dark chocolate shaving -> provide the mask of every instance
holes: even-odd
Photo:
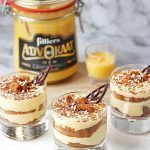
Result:
[[[148,66],[142,70],[142,73],[150,74],[150,65]]]
[[[109,84],[108,83],[104,85],[103,85],[90,93],[90,94],[85,97],[92,103],[99,103],[103,98],[107,91]]]
[[[41,86],[44,82],[48,74],[51,69],[51,67],[48,67],[48,68],[40,73],[38,74],[40,75],[38,75],[34,78],[32,82],[33,84]]]

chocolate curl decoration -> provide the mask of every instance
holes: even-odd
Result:
[[[47,76],[51,69],[51,67],[48,67],[48,68],[40,73],[38,74],[40,75],[38,75],[34,78],[32,82],[33,84],[41,86],[44,82]]]
[[[104,85],[103,85],[90,93],[90,94],[85,97],[90,100],[91,103],[99,103],[103,98],[107,91],[109,84],[108,83]]]
[[[150,65],[148,66],[142,70],[142,73],[150,74]]]

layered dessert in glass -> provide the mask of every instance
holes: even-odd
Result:
[[[111,91],[110,98],[110,102],[112,109],[112,121],[115,126],[119,129],[124,131],[127,132],[135,134],[142,133],[150,131],[150,77],[149,68],[144,65],[128,65],[117,68],[113,71],[111,76],[110,87],[110,93]]]
[[[90,149],[100,147],[102,147],[106,138],[107,121],[106,110],[106,105],[104,101],[96,102],[92,101],[88,98],[86,97],[87,93],[83,92],[72,92],[61,96],[53,102],[53,118],[54,136],[55,142],[58,147],[63,147],[67,149],[78,149],[76,150],[83,149]]]
[[[46,114],[47,108],[46,86],[46,82],[41,85],[37,84],[33,82],[35,77],[38,75],[30,72],[17,72],[15,73],[8,74],[6,75],[1,77],[0,80],[0,120],[1,126],[0,130],[7,136],[11,138],[20,140],[24,140],[36,137],[43,133],[46,129],[45,125],[45,121],[42,120]],[[38,132],[36,127],[40,126],[44,125],[42,130],[40,127]],[[16,129],[20,128],[20,132]]]

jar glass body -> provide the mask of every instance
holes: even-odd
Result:
[[[18,70],[28,70],[37,72],[42,70],[51,65],[53,69],[49,74],[47,80],[48,83],[54,83],[69,77],[77,71],[78,64],[77,61],[77,50],[76,39],[75,16],[75,1],[71,0],[66,1],[59,4],[39,5],[35,7],[35,5],[27,7],[19,4],[15,4],[13,8],[14,16],[14,58],[15,68]]]

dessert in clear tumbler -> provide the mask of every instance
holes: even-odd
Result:
[[[149,67],[147,67],[143,65],[127,65],[118,68],[113,71],[111,76],[110,87],[110,103],[112,108],[112,112],[123,118],[128,118],[132,119],[132,118],[136,119],[132,122],[139,121],[142,119],[145,121],[150,117],[150,72]],[[139,126],[137,123],[136,129],[142,125],[140,124]],[[150,129],[150,124],[146,127]],[[148,123],[149,122],[145,123],[145,124],[149,124],[150,122]],[[137,131],[132,131],[135,132]]]
[[[95,148],[103,145],[106,138],[107,123],[106,106],[105,102],[103,100],[98,102],[98,98],[92,101],[90,97],[91,96],[86,97],[87,93],[83,92],[72,92],[61,96],[53,102],[53,118],[54,136],[56,145],[60,147],[64,147],[67,149],[71,148],[78,149],[86,148],[90,149],[91,148]],[[99,95],[98,94],[98,91],[96,91],[95,96]],[[99,98],[101,97],[96,97]]]
[[[39,86],[32,83],[29,75],[27,74],[15,74],[7,76],[1,78],[0,81],[0,114],[1,118],[10,122],[11,123],[16,124],[23,125],[27,124],[32,123],[40,118],[46,111],[46,92],[44,86]]]
[[[111,106],[118,110],[120,112],[129,116],[133,117],[137,117],[146,116],[150,114],[150,74],[143,73],[139,70],[137,69],[133,69],[131,70],[124,70],[120,72],[113,75],[111,84],[110,89],[111,87],[111,99],[110,97]]]
[[[20,140],[25,140],[33,138],[38,136],[45,132],[47,130],[47,126],[48,122],[46,118],[47,106],[47,101],[46,86],[45,79],[49,70],[46,70],[46,72],[41,72],[40,74],[36,74],[31,72],[21,72],[11,73],[4,76],[0,77],[0,129],[4,134],[10,138]]]

